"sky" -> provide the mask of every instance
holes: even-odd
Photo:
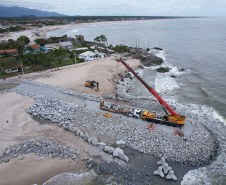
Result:
[[[0,6],[16,6],[23,7],[27,8],[59,13],[72,16],[76,15],[80,15],[84,16],[88,15],[99,16],[139,16],[226,16],[226,0],[0,0]]]

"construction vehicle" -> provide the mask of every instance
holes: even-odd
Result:
[[[154,119],[156,116],[156,112],[154,112],[144,111],[142,115],[142,119],[144,120],[148,120],[146,121],[151,122],[153,118]]]
[[[136,118],[140,118],[141,116],[141,109],[137,108],[136,109],[129,112],[128,115],[128,116]]]
[[[164,124],[169,126],[173,126],[176,127],[176,126],[180,127],[184,126],[185,120],[185,116],[183,115],[179,115],[163,100],[153,88],[149,87],[147,83],[140,77],[136,74],[134,70],[132,69],[120,58],[121,59],[116,59],[117,62],[121,62],[139,81],[149,90],[149,92],[153,94],[153,95],[163,107],[163,108],[166,113],[163,117],[159,116],[156,116],[156,114],[150,114],[149,113],[144,111],[146,115],[141,115],[145,117],[145,116],[149,119],[146,120],[149,121],[160,124]],[[171,114],[170,114],[165,110],[167,109]],[[148,116],[150,115],[150,117]]]
[[[129,110],[121,108],[117,105],[116,104],[112,104],[109,102],[108,101],[106,106],[104,103],[104,101],[100,101],[100,109],[116,113],[119,113],[124,115],[128,115],[130,112]]]
[[[96,87],[95,91],[99,91],[99,82],[97,82],[93,80],[94,81],[86,81],[85,83],[85,87],[88,87],[94,89],[92,88]]]
[[[103,116],[105,116],[109,118],[113,117],[112,116],[111,114],[106,112],[106,113],[103,114]]]

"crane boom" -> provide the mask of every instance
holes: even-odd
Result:
[[[153,95],[158,101],[161,104],[174,116],[179,116],[168,104],[164,101],[152,87],[149,87],[147,83],[140,77],[138,77],[140,76],[136,74],[134,70],[127,65],[122,59],[121,57],[120,59],[116,59],[117,62],[121,62],[135,77],[136,75],[136,77]]]

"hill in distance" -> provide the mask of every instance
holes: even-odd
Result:
[[[61,14],[54,12],[41,11],[41,10],[25,8],[23,7],[16,7],[18,6],[8,7],[0,6],[0,17],[14,17],[29,16],[44,17],[58,17],[67,16],[62,14]]]

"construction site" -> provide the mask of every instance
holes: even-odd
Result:
[[[83,166],[82,169],[92,169],[96,171],[99,175],[108,173],[113,176],[117,176],[124,184],[135,183],[147,184],[151,181],[160,184],[180,184],[183,176],[188,171],[202,165],[207,165],[213,160],[216,153],[216,141],[209,130],[199,123],[194,121],[198,115],[190,115],[188,110],[178,112],[174,110],[175,105],[170,105],[151,87],[147,83],[135,70],[139,68],[140,64],[138,60],[123,58],[110,57],[107,59],[99,60],[60,69],[54,72],[48,72],[18,79],[13,79],[10,81],[16,85],[13,89],[11,86],[0,95],[6,97],[1,107],[11,104],[17,100],[6,98],[7,96],[15,96],[15,93],[19,94],[17,98],[26,97],[31,101],[26,108],[26,116],[31,117],[29,123],[21,120],[20,135],[16,134],[20,142],[24,141],[29,143],[28,139],[42,137],[50,137],[55,141],[65,143],[79,152],[72,154],[68,151],[68,155],[64,154],[58,155],[55,151],[47,155],[54,158],[72,158],[76,162]],[[126,79],[135,78],[149,91],[151,98],[143,99],[126,96],[118,90],[119,86],[126,86]],[[9,141],[3,139],[4,143],[1,148],[2,156],[0,159],[5,168],[8,164],[3,161],[11,161],[14,154],[12,145],[14,138],[13,134]],[[15,121],[13,115],[6,114],[9,124],[1,128],[7,130],[9,125]],[[164,158],[168,163],[160,162],[157,166],[157,162]],[[150,105],[150,108],[141,107],[140,105]],[[20,158],[21,154],[26,155],[19,152],[16,158]],[[36,140],[37,144],[44,140]],[[37,126],[31,126],[36,122]],[[37,161],[34,156],[32,160]],[[36,132],[37,128],[41,132]],[[145,166],[146,163],[152,165]],[[25,151],[30,151],[29,148]]]

